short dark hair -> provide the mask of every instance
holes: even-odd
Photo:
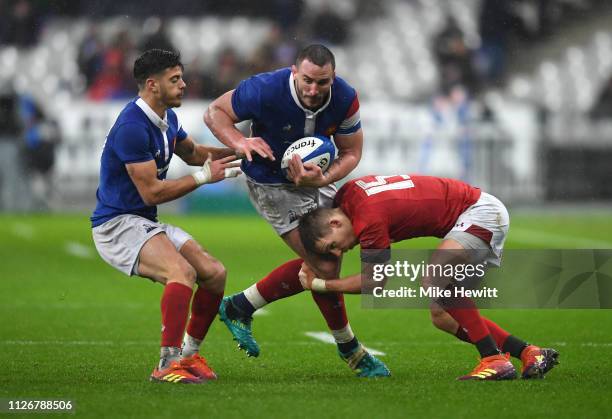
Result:
[[[137,58],[134,64],[133,73],[134,78],[141,89],[144,85],[146,79],[153,75],[158,74],[169,68],[179,66],[183,69],[183,65],[180,60],[180,53],[161,49],[149,49]]]
[[[299,222],[298,229],[301,240],[304,247],[308,252],[315,253],[319,253],[316,249],[316,243],[331,231],[331,227],[328,221],[334,210],[330,208],[318,208],[301,217]]]
[[[323,45],[319,44],[312,44],[302,49],[298,55],[296,59],[295,65],[298,67],[305,59],[307,59],[314,64],[321,67],[331,62],[332,69],[336,70],[335,69],[335,58],[332,52],[328,48]]]

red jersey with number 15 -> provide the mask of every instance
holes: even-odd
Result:
[[[481,193],[480,189],[454,179],[415,175],[375,176],[371,175],[355,179],[342,186],[335,197],[335,206],[340,207],[352,222],[354,231],[359,240],[361,249],[388,249],[391,243],[411,238],[428,236],[443,237],[452,229],[459,216],[479,199]]]

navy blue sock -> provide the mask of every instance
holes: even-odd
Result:
[[[475,344],[482,358],[495,355],[499,355],[500,353],[492,336],[487,334],[484,338],[477,342]]]
[[[506,340],[503,345],[502,351],[505,353],[510,353],[512,357],[520,359],[522,352],[529,344],[514,336],[511,335],[506,338]]]
[[[256,310],[248,300],[243,292],[230,296],[232,305],[236,310],[241,317],[252,317],[252,315]],[[227,314],[232,318],[231,313]]]
[[[355,350],[359,345],[359,341],[355,336],[351,341],[344,343],[337,343],[338,348],[340,352],[344,354],[348,354]]]

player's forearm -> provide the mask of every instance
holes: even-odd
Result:
[[[351,151],[349,152],[341,152],[338,156],[334,161],[325,174],[326,179],[328,180],[328,184],[335,182],[344,178],[353,170],[357,167],[361,157],[361,152]]]
[[[325,288],[327,292],[336,292],[354,294],[361,294],[361,274],[356,274],[344,278],[329,280],[325,280]]]
[[[192,175],[188,175],[177,179],[169,180],[158,180],[144,191],[139,191],[144,203],[149,206],[153,206],[172,201],[181,197],[196,189],[198,186]]]
[[[193,158],[188,161],[187,164],[195,166],[199,166],[203,165],[207,158],[209,153],[211,154],[212,160],[216,160],[236,154],[232,148],[222,147],[211,147],[199,145],[195,149]]]
[[[244,136],[235,126],[235,121],[233,121],[227,113],[213,104],[206,111],[204,115],[204,122],[214,135],[220,142],[234,150],[236,149],[240,142],[244,140]]]

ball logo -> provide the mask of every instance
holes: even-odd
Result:
[[[309,163],[319,166],[324,173],[334,160],[336,152],[334,144],[329,138],[313,136],[299,139],[292,143],[286,150],[281,161],[281,168],[285,174],[288,168],[293,155],[297,155],[301,158],[303,163]]]
[[[293,144],[289,147],[285,153],[286,154],[293,154],[294,152],[299,150],[305,147],[315,147],[319,144],[316,143],[321,141],[317,139],[311,137],[301,141],[297,144]]]

